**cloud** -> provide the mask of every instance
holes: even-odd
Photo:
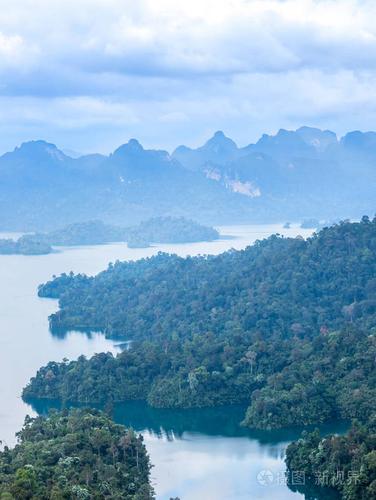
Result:
[[[92,81],[93,74],[105,83],[109,81],[107,74],[179,78],[220,76],[257,72],[268,73],[297,70],[303,67],[354,69],[374,69],[376,62],[376,26],[372,21],[376,13],[374,2],[340,0],[336,1],[298,0],[244,0],[160,1],[140,0],[136,3],[128,0],[76,0],[37,1],[35,5],[23,0],[3,0],[15,14],[8,18],[6,4],[0,15],[0,26],[11,34],[4,36],[4,44],[17,53],[26,45],[37,49],[39,57],[34,57],[34,66],[30,71],[60,71],[64,82],[70,72],[79,73],[77,87],[87,84],[89,90],[99,91]],[[63,93],[63,87],[56,86],[56,94]],[[3,44],[0,37],[0,51]]]
[[[142,136],[150,144],[172,147],[173,143],[185,141],[197,142],[214,129],[225,128],[242,142],[250,142],[259,133],[308,121],[314,125],[332,126],[341,132],[345,128],[365,128],[375,120],[376,24],[376,3],[368,0],[214,0],[67,0],[3,0],[0,15],[0,94],[1,98],[0,127],[5,135],[0,141],[0,149],[17,137],[46,131],[69,142],[66,146],[78,149],[89,146],[90,134],[98,135],[101,127],[105,138],[100,146],[104,149],[113,145],[109,138],[111,133],[114,141],[126,134]]]
[[[0,31],[0,74],[2,73],[5,78],[9,72],[20,75],[25,74],[25,70],[32,68],[38,55],[38,50],[36,46],[32,44],[28,45],[25,42],[22,36],[16,34],[7,36]]]

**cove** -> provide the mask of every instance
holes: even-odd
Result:
[[[318,490],[313,485],[300,487],[299,491],[294,491],[286,485],[284,455],[287,444],[301,435],[302,428],[295,428],[269,431],[251,430],[238,425],[244,416],[246,407],[240,406],[229,406],[213,408],[187,409],[155,409],[140,401],[134,401],[115,405],[112,415],[116,422],[132,427],[137,432],[142,434],[153,464],[152,481],[159,499],[179,498],[188,500],[201,499],[257,499],[285,499],[304,498],[322,500],[334,500],[338,498],[335,492]],[[30,400],[29,403],[38,414],[46,415],[51,408],[61,409],[61,405],[58,401]],[[336,433],[344,433],[348,428],[348,424],[342,421],[319,426],[323,434]]]
[[[98,246],[61,248],[59,252],[43,256],[0,256],[0,439],[7,445],[15,444],[15,434],[21,427],[26,414],[35,415],[48,409],[36,405],[27,405],[20,397],[22,389],[41,366],[50,361],[58,361],[64,358],[75,359],[81,354],[90,356],[97,352],[111,351],[115,353],[121,349],[119,340],[106,338],[100,333],[70,332],[63,336],[52,336],[48,326],[48,316],[57,310],[57,301],[37,298],[37,286],[62,272],[81,272],[93,275],[105,269],[109,263],[118,260],[135,260],[163,251],[181,255],[216,254],[232,248],[241,249],[254,242],[276,232],[292,236],[306,236],[311,232],[294,227],[284,230],[281,225],[262,226],[236,226],[221,228],[221,233],[234,237],[207,243],[160,245],[145,249],[129,249],[123,243]],[[239,426],[245,411],[240,407],[194,410],[155,410],[139,402],[115,407],[115,420],[131,426],[143,435],[154,466],[152,476],[158,500],[178,496],[182,499],[278,499],[303,498],[303,493],[291,491],[283,482],[285,449],[288,443],[299,435],[299,431],[286,430],[270,433],[262,433],[244,429]],[[272,484],[262,484],[258,475],[263,471],[271,471],[273,478]],[[334,425],[327,430],[341,432],[341,426]]]

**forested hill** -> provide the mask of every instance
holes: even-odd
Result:
[[[218,239],[220,236],[218,231],[212,227],[205,226],[191,220],[188,220],[183,217],[155,217],[142,222],[137,226],[129,228],[127,239],[128,246],[139,247],[147,246],[151,243],[184,243],[206,241],[212,241]]]
[[[375,318],[376,260],[376,220],[371,221],[366,217],[359,223],[346,222],[325,229],[307,240],[273,236],[241,251],[230,251],[218,256],[183,258],[163,254],[135,262],[117,262],[95,277],[63,275],[40,287],[39,296],[60,298],[60,311],[50,317],[52,328],[95,328],[124,335],[128,338],[168,338],[172,335],[187,337],[197,333],[212,332],[217,335],[235,331],[243,332],[256,331],[264,336],[281,335],[285,338],[307,336],[362,319],[371,327]]]
[[[51,246],[95,245],[113,242],[128,242],[128,244],[138,242],[147,246],[151,243],[181,243],[205,241],[210,241],[220,238],[219,233],[214,228],[205,226],[183,217],[155,217],[144,221],[135,226],[125,227],[106,224],[101,221],[91,221],[74,223],[48,233],[27,234],[21,237],[17,243],[23,247],[30,246],[32,250],[35,247],[47,247],[51,250]]]
[[[151,500],[154,496],[149,480],[151,466],[141,436],[137,438],[133,431],[116,424],[103,414],[94,410],[66,410],[60,413],[52,413],[48,417],[26,418],[24,427],[18,435],[19,442],[14,449],[5,448],[0,454],[0,499],[87,499],[120,498],[126,500]]]
[[[40,296],[60,297],[61,311],[51,318],[52,327],[60,328],[97,327],[135,339],[131,348],[114,358],[111,354],[99,354],[88,360],[82,357],[75,361],[59,363],[52,362],[40,369],[23,392],[25,397],[50,398],[86,402],[124,401],[130,399],[143,399],[158,407],[178,407],[209,406],[241,402],[250,404],[244,422],[251,427],[270,428],[321,422],[335,418],[367,418],[373,413],[376,396],[375,343],[376,288],[376,221],[364,217],[360,223],[345,222],[323,230],[307,241],[274,236],[242,251],[231,251],[216,257],[183,258],[161,254],[153,258],[131,263],[117,263],[96,277],[64,275],[40,288]]]
[[[43,255],[51,253],[53,250],[51,246],[46,242],[28,235],[23,235],[18,240],[8,239],[0,239],[0,255]]]
[[[311,433],[304,432],[300,440],[289,445],[286,454],[286,461],[289,471],[288,477],[292,477],[295,472],[305,477],[305,487],[290,485],[291,489],[303,493],[307,486],[313,485],[324,488],[327,493],[329,487],[337,491],[343,500],[374,500],[376,496],[376,413],[364,426],[357,421],[345,436],[333,435],[322,437],[317,429]]]

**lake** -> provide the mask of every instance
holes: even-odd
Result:
[[[311,231],[292,226],[289,230],[279,225],[219,227],[221,234],[233,237],[212,242],[172,245],[159,245],[145,249],[128,249],[125,244],[113,244],[98,246],[61,248],[59,252],[43,256],[0,256],[0,439],[7,445],[15,444],[15,432],[21,428],[26,414],[35,415],[37,411],[46,411],[46,403],[36,403],[34,408],[24,403],[20,396],[22,389],[40,366],[52,360],[74,359],[82,354],[89,356],[97,352],[110,351],[115,353],[121,349],[118,341],[107,339],[100,333],[86,334],[72,331],[62,338],[50,334],[48,326],[48,316],[57,309],[57,301],[37,298],[37,286],[54,275],[70,271],[94,274],[105,269],[109,263],[118,260],[134,260],[163,251],[180,255],[217,254],[231,248],[240,249],[275,232],[290,236],[308,236]],[[226,500],[237,499],[279,499],[303,498],[302,494],[290,490],[284,483],[284,452],[288,443],[299,435],[299,431],[259,432],[243,429],[238,425],[244,413],[244,408],[231,408],[179,411],[151,409],[140,403],[129,403],[116,406],[115,417],[117,421],[130,425],[142,433],[153,464],[152,477],[158,500],[178,496],[183,500],[204,499]],[[339,425],[327,427],[328,431],[341,430]]]

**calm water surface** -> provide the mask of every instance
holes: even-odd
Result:
[[[38,368],[51,360],[73,359],[82,354],[89,356],[97,352],[110,351],[115,353],[120,350],[119,343],[98,333],[88,334],[71,332],[63,338],[53,337],[48,328],[48,315],[57,310],[57,302],[53,300],[39,299],[36,294],[37,285],[49,279],[53,275],[71,271],[95,274],[107,267],[108,263],[117,260],[134,260],[164,251],[181,255],[217,254],[231,248],[240,249],[275,232],[291,236],[307,236],[311,231],[294,227],[285,230],[279,225],[261,226],[233,226],[220,228],[222,234],[231,235],[234,239],[225,239],[214,242],[173,245],[161,245],[145,249],[128,249],[125,244],[113,244],[100,246],[63,248],[60,252],[44,256],[0,256],[0,439],[8,445],[14,444],[16,431],[21,428],[25,415],[46,410],[46,403],[33,406],[24,404],[20,396],[23,387]],[[230,408],[186,411],[154,410],[138,403],[117,406],[115,420],[132,426],[143,435],[154,466],[152,476],[158,499],[166,499],[179,495],[182,500],[282,499],[303,498],[302,494],[290,491],[283,483],[284,451],[289,441],[297,437],[297,432],[260,433],[242,429],[238,424],[244,413],[244,408]],[[273,473],[272,485],[262,485],[256,476],[264,469]]]

